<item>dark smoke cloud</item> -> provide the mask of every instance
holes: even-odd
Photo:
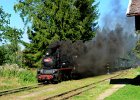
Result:
[[[126,17],[126,9],[128,8],[124,8],[122,5],[123,0],[110,0],[110,4],[108,5],[107,12],[109,9],[109,12],[104,15],[101,20],[102,22],[102,26],[104,27],[100,27],[100,31],[99,29],[98,31],[95,38],[92,39],[94,40],[89,41],[86,43],[87,51],[86,55],[81,60],[82,70],[79,70],[80,72],[85,73],[87,72],[93,74],[98,74],[104,72],[106,72],[106,67],[105,69],[106,64],[110,63],[110,64],[115,62],[118,58],[122,58],[126,56],[135,46],[136,42],[136,38],[134,22],[134,17]]]
[[[82,70],[78,70],[82,73],[88,72],[89,73],[92,75],[101,74],[105,72],[106,72],[106,67],[104,67],[108,64],[113,64],[118,58],[122,58],[129,53],[134,46],[135,40],[134,34],[133,36],[131,33],[131,35],[126,32],[124,32],[123,27],[122,27],[118,24],[117,24],[115,29],[114,30],[106,29],[105,28],[99,31],[98,31],[96,36],[92,41],[88,41],[86,44],[87,50],[86,54],[84,56],[84,60],[83,57],[80,61],[82,66],[80,66]],[[131,42],[131,46],[130,44]]]
[[[58,44],[59,42],[60,48],[61,61],[66,62],[67,62],[69,66],[75,66],[77,71],[83,75],[87,76],[100,74],[108,72],[106,70],[106,65],[114,63],[118,58],[122,58],[126,55],[135,47],[136,39],[134,24],[134,18],[127,18],[125,12],[126,12],[126,8],[123,8],[121,2],[123,1],[121,0],[110,0],[110,5],[108,5],[110,10],[108,14],[107,12],[102,19],[101,18],[103,27],[100,28],[97,32],[96,36],[91,40],[84,43],[81,41],[77,41],[74,43],[73,44],[70,40],[66,41],[60,41],[56,43]]]
[[[104,28],[103,29],[98,31],[96,35],[96,37],[91,40],[86,42],[87,43],[83,43],[83,41],[77,41],[73,43],[69,40],[65,41],[59,41],[53,44],[58,45],[59,43],[61,62],[65,62],[67,65],[67,66],[71,67],[75,66],[77,71],[83,75],[86,76],[96,75],[105,73],[107,72],[106,67],[107,64],[112,64],[119,58],[123,58],[127,53],[131,51],[131,50],[134,46],[135,45],[131,43],[136,43],[134,42],[135,38],[134,35],[130,34],[129,34],[126,32],[124,32],[123,27],[122,27],[118,24],[117,24],[115,29],[113,30],[108,29]]]

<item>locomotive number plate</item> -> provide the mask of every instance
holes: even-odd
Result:
[[[44,59],[44,62],[52,62],[52,59],[50,58],[46,58],[48,59]]]

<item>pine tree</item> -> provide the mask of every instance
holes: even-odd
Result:
[[[76,0],[75,5],[77,9],[78,7],[79,15],[80,13],[79,22],[79,29],[81,37],[81,40],[85,41],[90,40],[95,36],[95,32],[97,23],[97,21],[96,21],[98,17],[98,12],[97,8],[98,4],[99,3],[95,4],[95,0]]]
[[[86,0],[82,1],[78,0],[20,0],[14,7],[15,11],[17,12],[19,11],[21,17],[27,26],[28,21],[29,22],[31,23],[31,27],[28,27],[27,33],[30,41],[29,45],[28,43],[24,43],[26,47],[25,52],[26,52],[25,59],[26,57],[26,62],[31,63],[31,66],[39,66],[39,62],[41,57],[46,51],[48,45],[53,42],[57,40],[72,40],[73,42],[77,40],[81,40],[86,41],[92,39],[95,34],[94,29],[96,25],[97,24],[93,22],[97,19],[97,11],[96,9],[97,5],[92,4],[96,1],[92,0]]]

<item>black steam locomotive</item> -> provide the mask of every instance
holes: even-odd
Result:
[[[52,51],[52,48],[48,50],[47,49],[46,55],[43,57],[42,62],[42,66],[39,70],[38,68],[37,74],[37,78],[39,83],[47,82],[52,83],[57,83],[62,81],[63,80],[68,80],[72,78],[73,76],[74,78],[75,73],[74,75],[75,71],[75,67],[74,66],[70,66],[67,61],[62,61],[61,59],[59,47],[55,48],[54,47]],[[53,51],[55,52],[52,52]]]

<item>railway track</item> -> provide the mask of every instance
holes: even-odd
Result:
[[[60,100],[64,100],[79,94],[83,92],[91,89],[96,87],[96,84],[100,83],[105,81],[116,77],[121,76],[123,72],[120,74],[118,74],[109,78],[104,79],[97,82],[92,83],[78,88],[72,90],[62,93],[52,96],[48,97],[45,99],[43,100],[54,100],[55,99]],[[42,86],[43,86],[45,85],[40,83],[38,84],[27,86],[22,87],[8,90],[0,91],[0,96],[6,95],[10,94],[24,91],[33,89],[38,88]]]
[[[45,100],[65,100],[77,95],[81,93],[96,87],[96,84],[98,84],[105,81],[109,80],[113,78],[117,78],[116,77],[126,74],[123,72],[120,74],[118,74],[114,76],[101,80],[97,82],[92,83],[78,88],[70,90],[71,91],[66,91],[66,92],[51,96],[44,99]]]
[[[18,88],[12,89],[1,91],[0,92],[0,96],[6,95],[19,92],[32,89],[37,88],[43,86],[43,84],[36,84],[34,85],[26,86]]]

